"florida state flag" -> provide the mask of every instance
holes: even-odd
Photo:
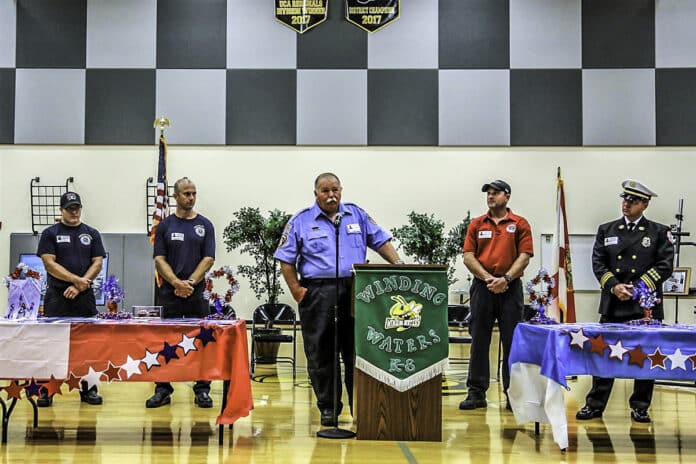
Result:
[[[565,202],[564,185],[559,166],[557,176],[557,193],[556,210],[557,214],[556,229],[553,246],[554,253],[551,274],[557,283],[552,290],[553,301],[547,310],[547,315],[561,322],[576,322],[574,296],[569,238]]]

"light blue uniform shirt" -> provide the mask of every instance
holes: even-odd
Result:
[[[335,226],[315,202],[314,205],[299,212],[288,221],[280,243],[274,255],[280,261],[295,265],[303,279],[335,278],[336,246]],[[367,246],[376,251],[391,239],[391,235],[375,223],[364,210],[351,203],[339,203],[338,212],[342,217],[339,229],[339,277],[350,277],[353,264],[366,263]]]

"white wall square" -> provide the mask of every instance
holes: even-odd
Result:
[[[613,70],[583,70],[583,145],[656,145],[655,74],[654,69],[615,69]]]
[[[80,144],[84,143],[85,112],[85,95],[86,71],[81,69],[16,69],[15,118],[15,143],[37,143]]]
[[[163,70],[159,69],[156,75],[156,114],[165,116],[170,119],[172,125],[167,132],[169,143],[188,144],[225,144],[226,70],[198,70],[182,69]]]
[[[656,2],[655,13],[655,53],[656,67],[696,67],[696,0],[660,0]]]
[[[301,145],[363,145],[367,144],[367,70],[299,70],[297,74],[297,143]]]
[[[157,0],[88,0],[87,7],[87,21],[86,62],[88,68],[112,68],[116,67],[133,68],[155,68],[156,44]]]

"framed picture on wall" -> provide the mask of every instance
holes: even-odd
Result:
[[[663,294],[668,295],[679,296],[688,295],[690,286],[691,268],[689,267],[675,267],[672,274],[663,284]]]

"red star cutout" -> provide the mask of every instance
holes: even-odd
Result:
[[[692,370],[696,370],[696,354],[689,356],[689,358],[687,359],[691,360],[692,364]]]
[[[591,347],[590,350],[591,353],[595,353],[601,357],[603,356],[603,352],[607,349],[609,345],[603,340],[603,335],[601,334],[594,338],[590,338]]]
[[[58,394],[62,395],[61,388],[64,380],[58,380],[51,376],[50,380],[41,385],[47,390],[49,397],[55,395],[53,394]]]
[[[80,391],[80,386],[81,378],[76,376],[71,372],[70,371],[69,378],[64,382],[68,385],[69,389],[68,391],[76,390]]]
[[[107,382],[111,382],[115,380],[121,380],[119,372],[121,368],[113,365],[110,360],[108,363],[107,371],[106,369],[103,373],[104,376],[105,374]]]
[[[629,357],[628,365],[634,364],[641,368],[643,367],[643,362],[649,357],[646,353],[642,351],[641,345],[639,345],[633,349],[628,351]]]
[[[21,399],[21,393],[23,389],[17,382],[18,381],[13,381],[4,389],[7,393],[8,400],[11,399]]]
[[[651,369],[658,367],[665,369],[665,359],[668,357],[661,353],[659,347],[655,350],[655,352],[648,356],[651,362]]]

